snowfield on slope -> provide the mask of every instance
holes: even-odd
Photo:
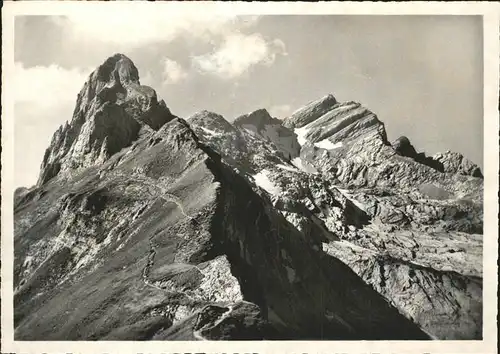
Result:
[[[303,128],[298,128],[294,129],[294,133],[297,135],[297,139],[300,145],[303,146],[307,141],[306,137],[305,137],[308,132],[309,129],[306,127],[301,127]]]
[[[204,127],[199,127],[207,134],[213,136],[221,136],[222,134],[218,132],[208,129]]]
[[[314,146],[320,148],[328,150],[333,150],[339,148],[343,146],[343,144],[342,142],[332,143],[329,139],[325,139],[318,142],[314,143]]]
[[[301,171],[299,169],[289,166],[281,164],[277,164],[276,166],[281,169],[287,170],[293,172],[300,173]]]
[[[318,173],[317,169],[311,164],[299,157],[298,157],[291,160],[292,164],[298,168],[299,169],[307,173],[315,174]]]
[[[264,169],[255,175],[253,175],[254,180],[257,186],[261,187],[263,189],[272,195],[278,196],[281,192],[281,189],[277,186],[269,179],[268,175],[269,171]]]

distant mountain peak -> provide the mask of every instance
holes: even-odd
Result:
[[[331,110],[337,103],[336,98],[332,94],[328,94],[318,99],[313,101],[312,101],[296,111],[289,117],[285,119],[283,124],[288,127],[293,128],[300,128],[309,123],[320,117],[324,114]]]
[[[205,130],[209,130],[213,129],[218,130],[225,132],[234,132],[235,128],[221,115],[217,113],[206,110],[201,111],[197,112],[186,119],[190,125],[204,128]]]
[[[483,178],[483,175],[479,166],[463,156],[462,154],[456,152],[452,152],[448,150],[444,153],[439,153],[434,155],[432,159],[440,163],[445,173],[453,173],[457,174],[473,176],[474,177]]]
[[[247,114],[242,115],[236,118],[233,123],[236,126],[253,125],[259,130],[263,128],[266,124],[281,125],[281,121],[277,119],[272,117],[266,109],[262,108],[251,112]]]

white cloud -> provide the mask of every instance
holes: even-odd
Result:
[[[286,55],[284,43],[279,38],[269,42],[264,39],[261,34],[257,33],[247,35],[239,33],[233,33],[226,36],[221,46],[214,52],[192,58],[193,64],[199,71],[213,73],[228,79],[239,76],[246,72],[250,67],[257,64],[270,65],[274,62],[278,54]]]
[[[181,65],[175,61],[168,58],[165,58],[163,62],[163,82],[166,84],[173,84],[178,82],[187,77],[187,72],[183,69]]]
[[[149,86],[153,88],[155,87],[153,87],[155,84],[155,77],[153,73],[149,70],[144,70],[146,71],[141,71],[140,80],[140,84],[143,85]]]
[[[58,126],[71,119],[77,96],[92,70],[88,69],[65,69],[56,65],[47,66],[25,67],[20,63],[15,63],[13,82],[15,107],[14,112],[14,134],[15,172],[16,186],[31,186],[36,182],[39,167],[42,160],[43,154],[49,143],[52,135]]]
[[[269,111],[270,115],[277,118],[281,119],[285,118],[290,115],[292,111],[290,105],[285,104],[283,105],[277,105],[270,108]]]
[[[26,68],[20,63],[15,63],[15,103],[28,103],[33,104],[41,108],[52,108],[68,102],[76,102],[77,95],[93,69],[66,69],[56,65],[46,66],[39,66]]]
[[[227,34],[235,29],[254,25],[258,20],[259,16],[239,16],[226,13],[222,14],[216,14],[205,11],[193,12],[172,12],[152,11],[151,8],[140,11],[123,8],[119,10],[115,9],[111,13],[103,7],[103,11],[92,13],[85,12],[71,14],[65,19],[53,19],[60,24],[67,27],[76,40],[94,40],[123,45],[131,47],[138,46],[153,42],[169,42],[183,34],[208,40],[215,35]]]
[[[258,23],[260,16],[250,15],[236,15],[229,12],[216,12],[208,10],[203,12],[183,11],[175,8],[167,13],[163,11],[155,11],[150,7],[127,8],[113,9],[103,7],[101,11],[95,12],[84,11],[76,12],[64,17],[56,17],[52,19],[61,29],[65,36],[65,41],[86,46],[103,43],[116,51],[128,52],[140,47],[150,44],[171,42],[182,36],[187,40],[200,40],[220,47],[213,52],[204,54],[193,59],[193,66],[202,72],[211,72],[226,78],[230,78],[238,76],[245,72],[250,66],[257,64],[269,65],[274,62],[277,54],[286,55],[284,43],[278,39],[265,40],[260,33],[248,34],[242,34],[242,30],[248,32],[252,26]],[[184,69],[174,62],[165,60],[164,84],[175,83],[186,77]]]

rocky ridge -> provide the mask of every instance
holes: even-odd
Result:
[[[482,337],[482,176],[478,168],[459,154],[447,153],[429,158],[417,153],[406,137],[389,144],[383,124],[374,113],[355,102],[339,103],[332,94],[313,102],[283,120],[274,119],[263,109],[238,117],[232,124],[216,113],[202,111],[185,120],[174,116],[152,89],[140,85],[138,71],[128,57],[116,54],[91,74],[78,97],[73,120],[55,133],[41,167],[38,185],[15,193],[15,335],[17,340],[106,339],[116,340],[293,339],[477,339]]]
[[[356,102],[339,103],[331,94],[309,104],[283,120],[283,126],[294,132],[301,147],[299,156],[291,160],[282,158],[283,154],[274,154],[270,157],[267,149],[256,149],[247,159],[259,162],[246,178],[268,193],[274,205],[289,221],[310,238],[321,236],[323,250],[346,263],[406,316],[437,338],[448,339],[468,339],[481,337],[482,319],[482,175],[478,167],[458,153],[435,154],[432,158],[418,152],[405,136],[390,144],[387,139],[384,125],[375,114]],[[206,143],[219,150],[216,142],[207,139]],[[254,142],[247,138],[247,146],[255,146]]]

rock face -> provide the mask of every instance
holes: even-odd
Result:
[[[260,139],[263,140],[276,147],[278,154],[290,160],[299,156],[300,152],[300,146],[298,142],[297,137],[291,130],[283,126],[280,120],[272,117],[269,114],[266,109],[261,109],[239,117],[235,119],[234,124],[235,127],[245,130],[249,133],[256,136]]]
[[[418,154],[417,153],[414,147],[406,136],[402,136],[392,143],[392,147],[394,148],[396,152],[402,156],[404,156],[412,158],[416,158]]]
[[[187,119],[189,123],[194,130],[197,136],[201,137],[209,145],[218,147],[218,153],[222,155],[224,159],[231,162],[232,165],[237,164],[242,165],[247,157],[248,153],[247,148],[242,133],[221,116],[215,113],[206,111],[202,111],[195,114]]]
[[[483,177],[482,173],[479,167],[459,153],[448,151],[444,153],[439,153],[433,156],[433,160],[437,161],[443,165],[443,171],[447,173],[453,173],[457,174],[468,175],[481,178]]]
[[[423,164],[425,164],[441,172],[455,174],[469,175],[474,177],[483,178],[482,172],[478,166],[467,159],[460,153],[448,151],[444,153],[439,153],[431,157],[426,156],[425,153],[417,153],[415,149],[407,137],[403,136],[391,144],[399,155],[409,157]]]
[[[293,114],[292,117],[288,118],[283,124],[285,127],[294,128],[300,128],[309,123],[315,120],[323,115],[332,109],[332,108],[337,102],[334,96],[329,94],[324,97],[318,100],[311,102],[300,109]]]
[[[186,120],[173,116],[152,90],[139,85],[137,69],[125,55],[114,55],[91,75],[79,96],[72,122],[56,132],[42,165],[40,181],[34,188],[15,191],[15,257],[14,272],[15,340],[149,340],[354,339],[479,339],[482,334],[482,180],[451,156],[434,156],[445,168],[441,171],[422,162],[407,138],[391,145],[387,140],[383,123],[369,110],[355,102],[339,103],[331,94],[307,105],[282,122],[261,109],[237,118],[232,125],[218,114],[202,110]]]

